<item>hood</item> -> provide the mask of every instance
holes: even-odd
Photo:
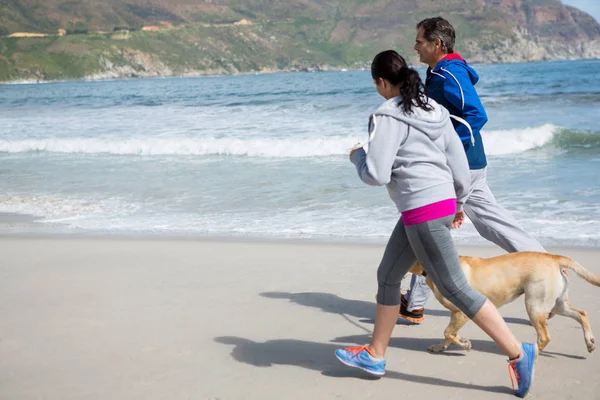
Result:
[[[462,68],[467,71],[470,78],[472,84],[474,85],[479,81],[479,77],[476,71],[471,67],[468,64],[458,53],[451,53],[442,58],[438,63],[433,70],[435,72],[439,72],[443,68],[447,70],[450,70],[454,68]]]
[[[433,107],[433,111],[427,111],[415,106],[410,114],[405,113],[399,105],[404,100],[399,96],[390,99],[384,103],[377,109],[373,115],[389,116],[405,123],[417,129],[432,139],[435,140],[440,137],[443,133],[449,118],[449,114],[446,109],[430,99],[429,104]]]

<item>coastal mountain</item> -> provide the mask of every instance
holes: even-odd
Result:
[[[365,67],[376,52],[386,48],[396,48],[416,64],[413,48],[416,22],[426,17],[442,15],[453,23],[458,33],[456,49],[471,62],[507,62],[600,57],[600,24],[584,12],[555,0],[339,0],[97,0],[0,0],[0,51],[0,81],[185,75]]]

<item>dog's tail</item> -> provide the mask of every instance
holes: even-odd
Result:
[[[585,268],[577,262],[567,257],[562,256],[558,256],[558,259],[560,267],[574,271],[575,273],[588,282],[596,286],[600,286],[600,275],[595,274]]]

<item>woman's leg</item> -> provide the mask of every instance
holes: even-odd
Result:
[[[473,316],[472,321],[478,325],[481,329],[497,343],[510,360],[518,357],[521,351],[521,344],[516,338],[505,322],[498,310],[492,302],[488,300],[486,301],[479,311]]]
[[[389,240],[377,273],[378,285],[376,318],[372,340],[369,346],[353,347],[335,350],[336,357],[344,364],[352,367],[361,369],[376,376],[382,376],[385,372],[386,361],[383,359],[394,327],[397,321],[400,302],[400,283],[403,277],[416,262],[416,258],[410,246],[402,220],[399,220]]]
[[[450,216],[423,223],[406,227],[406,232],[412,248],[423,267],[443,296],[453,303],[495,341],[502,349],[509,358],[517,357],[521,350],[521,344],[511,332],[495,306],[482,295],[469,285],[461,267],[455,245],[450,233],[450,225],[454,216]]]
[[[393,329],[396,324],[398,316],[400,300],[400,284],[402,279],[414,264],[417,261],[415,255],[410,245],[403,222],[400,218],[389,240],[377,272],[378,287],[377,298],[377,309],[373,336],[369,347],[373,356],[379,358],[383,358],[389,342]]]

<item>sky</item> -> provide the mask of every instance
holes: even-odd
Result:
[[[573,6],[581,10],[586,12],[596,19],[596,21],[600,21],[600,0],[562,0],[562,3]]]

